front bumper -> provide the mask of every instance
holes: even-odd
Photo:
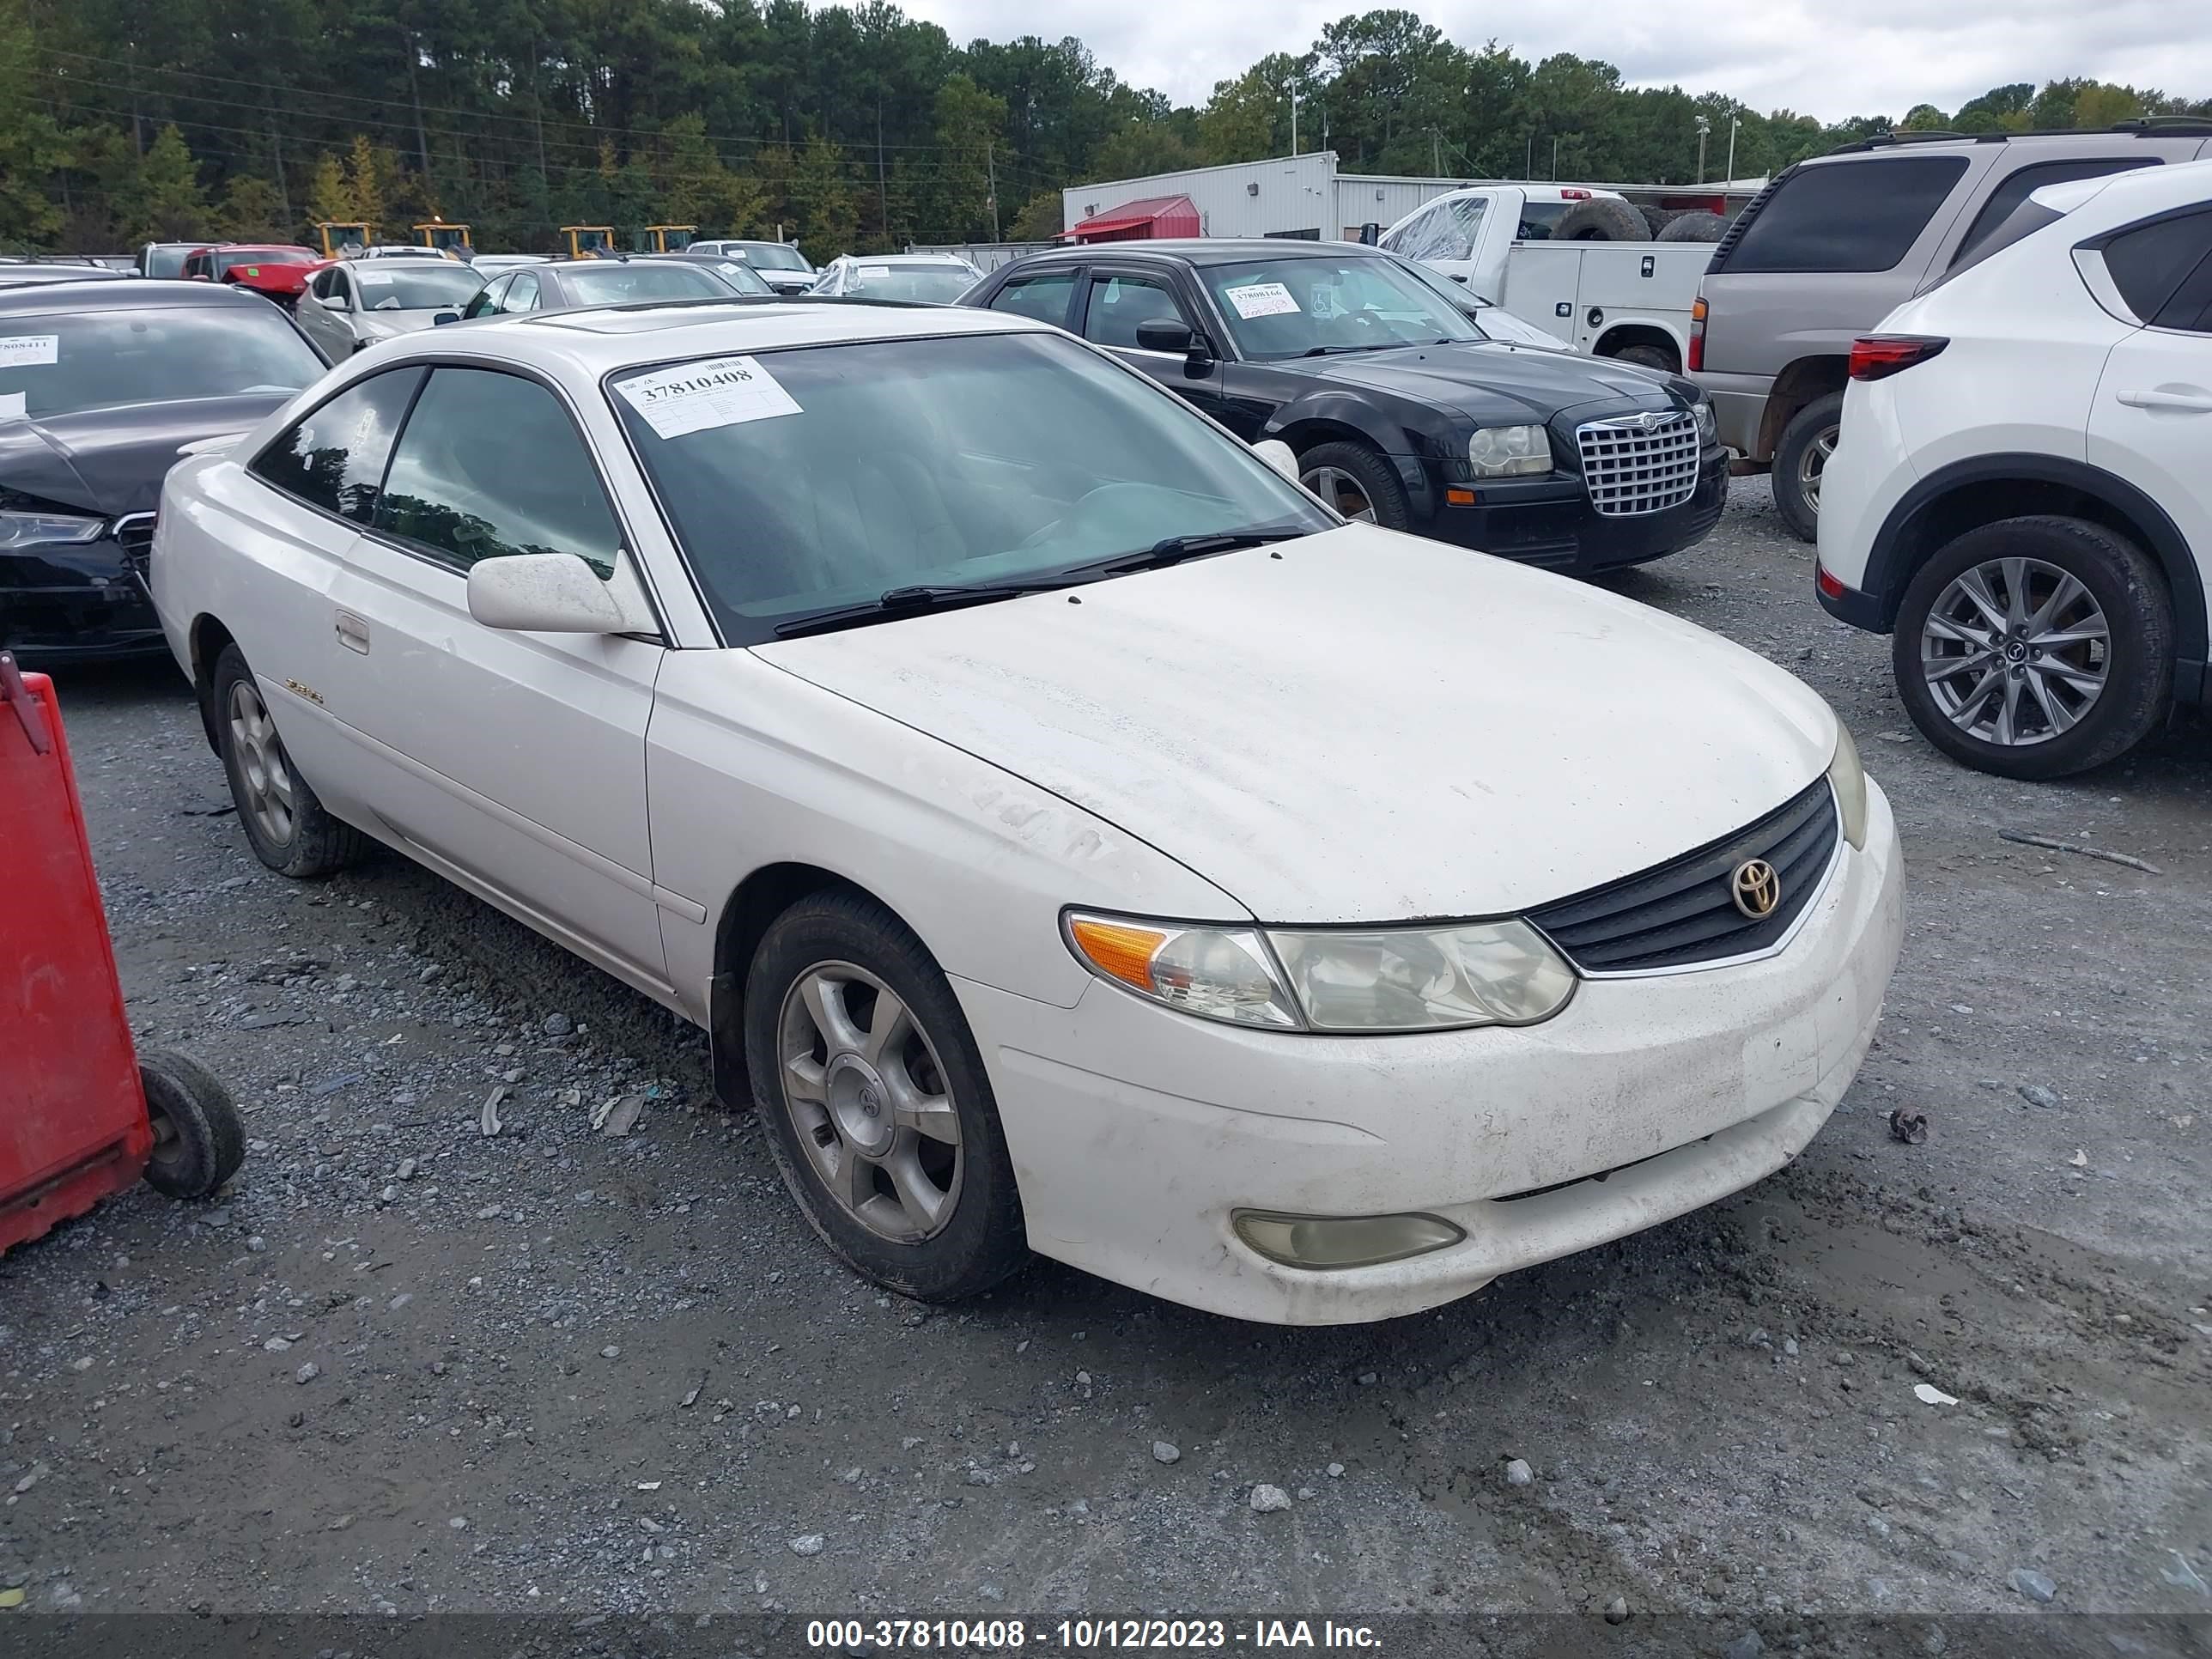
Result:
[[[1436,539],[1563,573],[1582,574],[1649,562],[1692,546],[1706,536],[1718,521],[1728,492],[1728,469],[1726,451],[1711,447],[1701,457],[1697,488],[1688,501],[1657,514],[1618,517],[1596,513],[1578,476],[1449,487],[1473,489],[1478,500],[1474,506],[1439,505],[1417,532]],[[1444,501],[1443,486],[1433,489],[1431,501]]]
[[[1775,957],[1736,966],[1639,979],[1586,981],[1563,1013],[1540,1025],[1367,1040],[1261,1033],[1188,1018],[1098,983],[1068,1011],[961,980],[955,984],[990,1072],[1035,1250],[1152,1294],[1231,1316],[1294,1325],[1358,1322],[1409,1314],[1465,1296],[1501,1274],[1625,1236],[1739,1190],[1791,1160],[1823,1123],[1852,1079],[1872,1038],[1902,933],[1902,860],[1887,798],[1871,784],[1866,850],[1844,846],[1797,933]],[[1447,1218],[1467,1234],[1460,1243],[1405,1261],[1326,1272],[1285,1267],[1254,1254],[1233,1232],[1232,1213],[1247,1208],[1325,1217],[1423,1212]]]
[[[124,547],[111,537],[90,543],[52,547],[28,547],[0,551],[0,647],[15,653],[27,666],[159,654],[167,649],[161,626],[144,588],[127,562]]]

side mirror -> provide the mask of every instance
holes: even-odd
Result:
[[[459,312],[448,309],[436,313],[432,319],[433,325],[437,325],[455,323],[461,319]]]
[[[470,615],[483,626],[506,630],[553,633],[604,634],[640,631],[640,622],[630,615],[611,584],[600,579],[581,557],[571,553],[507,555],[482,560],[471,568],[466,581]]]
[[[326,309],[337,312],[346,311],[349,307],[349,301],[343,293],[315,296],[318,303]]]
[[[1278,439],[1267,439],[1252,445],[1253,453],[1282,477],[1293,484],[1300,483],[1300,468],[1296,454],[1285,442]]]
[[[1194,343],[1194,337],[1191,327],[1176,319],[1152,318],[1141,320],[1136,327],[1135,340],[1137,349],[1165,354],[1188,353]]]

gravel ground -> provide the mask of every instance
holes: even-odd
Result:
[[[1796,1164],[1733,1200],[1618,1244],[1511,1277],[1443,1311],[1376,1327],[1298,1332],[1237,1325],[1042,1264],[973,1307],[932,1311],[874,1292],[826,1258],[782,1194],[753,1122],[711,1103],[700,1040],[665,1012],[393,855],[320,887],[288,884],[251,859],[184,690],[167,670],[74,675],[62,693],[138,1037],[192,1049],[235,1087],[252,1140],[244,1171],[214,1205],[177,1205],[140,1188],[0,1264],[0,1585],[37,1609],[350,1612],[1507,1612],[1528,1608],[1702,1615],[1786,1643],[1810,1620],[1875,1612],[2212,1611],[2212,1310],[2205,1190],[2212,1137],[2212,738],[2185,732],[2110,772],[2055,787],[2011,786],[1953,767],[1911,735],[1889,685],[1885,644],[1829,623],[1810,600],[1809,560],[1752,482],[1704,547],[1618,580],[1622,591],[1741,640],[1805,677],[1839,708],[1896,806],[1910,858],[1909,935],[1876,1052],[1830,1125]],[[2004,829],[2131,853],[2158,875],[2002,841]],[[593,1128],[596,1108],[642,1092],[629,1134]],[[1890,1138],[1897,1107],[1929,1115],[1924,1145]]]

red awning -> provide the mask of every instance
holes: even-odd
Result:
[[[1188,196],[1177,196],[1134,199],[1087,219],[1064,234],[1063,240],[1077,242],[1198,236],[1200,233],[1199,214]]]

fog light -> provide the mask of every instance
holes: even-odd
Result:
[[[1311,1217],[1249,1210],[1235,1212],[1232,1223],[1240,1239],[1258,1254],[1285,1266],[1315,1270],[1358,1267],[1407,1258],[1457,1244],[1466,1237],[1462,1229],[1439,1218],[1421,1213],[1344,1218]]]

